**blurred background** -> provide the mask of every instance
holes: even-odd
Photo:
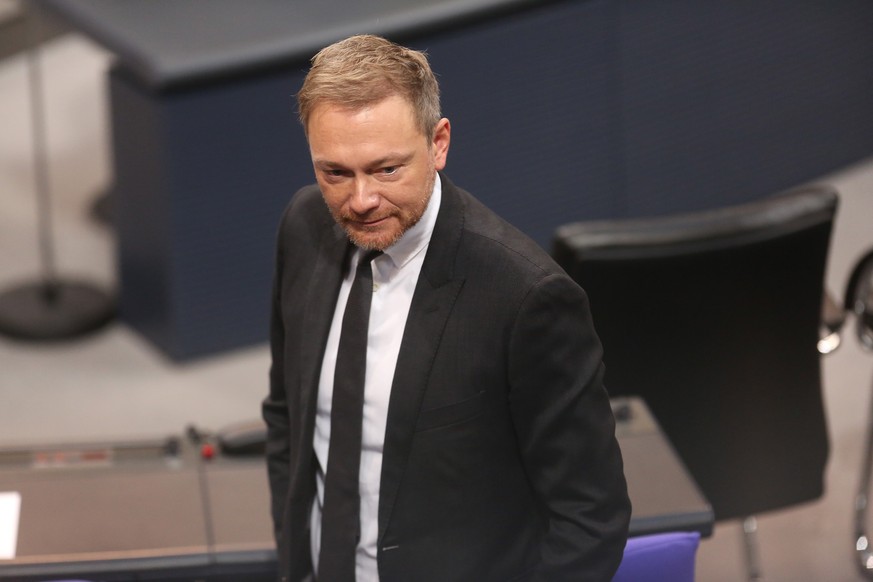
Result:
[[[554,227],[571,220],[647,216],[740,203],[805,183],[828,184],[839,192],[840,203],[827,266],[826,287],[839,299],[855,261],[873,245],[873,40],[873,13],[868,2],[769,2],[764,4],[720,2],[576,2],[544,2],[545,8],[517,7],[488,18],[466,18],[458,28],[394,35],[428,50],[444,85],[446,113],[453,121],[454,141],[447,173],[548,248]],[[122,316],[91,335],[68,341],[34,343],[0,336],[0,448],[64,442],[149,438],[180,433],[189,423],[212,429],[256,417],[267,389],[266,302],[273,230],[281,208],[297,188],[312,181],[306,158],[288,159],[287,171],[269,175],[270,196],[233,185],[258,217],[245,227],[258,234],[252,238],[233,238],[236,201],[222,199],[215,176],[197,199],[162,216],[148,206],[167,204],[170,195],[120,208],[115,189],[151,172],[175,173],[157,160],[116,177],[116,164],[130,164],[133,151],[160,158],[153,150],[160,138],[146,138],[138,122],[148,115],[165,122],[201,98],[197,87],[218,83],[218,73],[160,55],[150,66],[123,66],[132,53],[112,51],[69,21],[49,13],[39,31],[48,179],[57,270],[62,276],[90,282],[119,302]],[[823,359],[823,383],[831,445],[824,497],[811,503],[759,517],[761,559],[767,581],[863,581],[856,567],[852,532],[853,498],[860,475],[873,368],[873,359],[848,332],[840,348]],[[41,277],[39,234],[26,19],[22,2],[0,0],[0,291]],[[181,220],[191,220],[170,238],[203,252],[171,265],[206,270],[225,261],[221,254],[247,240],[260,262],[227,284],[241,288],[233,297],[197,297],[197,281],[165,280],[181,297],[155,287],[137,288],[136,256],[152,268],[161,258],[138,246],[155,244],[151,234],[121,242],[122,229],[164,220],[171,230]],[[701,542],[696,572],[700,581],[743,580],[741,525],[719,521],[712,537]],[[295,124],[293,96],[306,59],[288,57],[271,80],[288,118],[273,129],[294,135],[267,139],[292,142],[286,151],[301,154],[302,133]],[[183,321],[186,301],[205,304],[196,308],[229,313],[227,322]],[[187,140],[198,155],[213,147],[227,126]],[[492,46],[511,34],[520,44],[484,54],[473,48]],[[235,90],[243,91],[250,74],[233,71]],[[143,110],[142,94],[171,103]],[[198,228],[221,240],[224,227],[228,240],[197,242]],[[530,195],[507,200],[506,182]],[[143,313],[144,306],[176,302],[161,313]],[[264,112],[270,107],[254,99],[243,107]],[[555,152],[543,153],[537,144],[546,138]],[[227,272],[209,271],[204,277],[228,279]],[[189,164],[213,162],[182,153]],[[511,71],[540,72],[532,81]],[[574,82],[570,63],[579,64],[579,78]],[[524,61],[534,46],[543,53]],[[203,205],[218,208],[196,216]],[[170,152],[179,144],[166,137]],[[111,111],[111,93],[120,105]],[[246,262],[243,254],[225,260]]]

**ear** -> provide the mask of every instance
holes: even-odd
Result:
[[[451,126],[448,118],[441,118],[437,124],[434,133],[433,141],[431,145],[434,158],[434,165],[436,170],[441,171],[446,165],[448,152],[450,143],[451,131]]]

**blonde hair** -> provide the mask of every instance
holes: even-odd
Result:
[[[357,35],[338,42],[323,49],[313,57],[311,67],[297,96],[299,115],[304,131],[308,133],[308,122],[314,108],[321,103],[329,103],[352,109],[360,109],[378,102],[390,96],[399,95],[412,106],[419,129],[429,142],[433,139],[435,127],[440,118],[439,86],[429,64],[425,53],[406,48],[374,35]]]

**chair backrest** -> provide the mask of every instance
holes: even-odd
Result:
[[[838,199],[835,191],[811,187],[740,206],[677,216],[570,224],[557,229],[553,251],[555,258],[588,293],[595,323],[604,346],[605,382],[611,396],[636,394],[644,398],[712,505],[717,519],[746,516],[820,497],[828,444],[821,390],[818,342],[826,258]]]
[[[622,560],[612,582],[694,582],[696,554],[700,537],[699,533],[673,532],[630,538],[627,542]]]

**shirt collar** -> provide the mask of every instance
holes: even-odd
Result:
[[[433,190],[426,209],[419,221],[406,232],[402,236],[396,243],[385,249],[384,254],[390,258],[396,269],[400,269],[427,247],[431,238],[435,225],[441,203],[441,185],[440,176],[436,172]]]

